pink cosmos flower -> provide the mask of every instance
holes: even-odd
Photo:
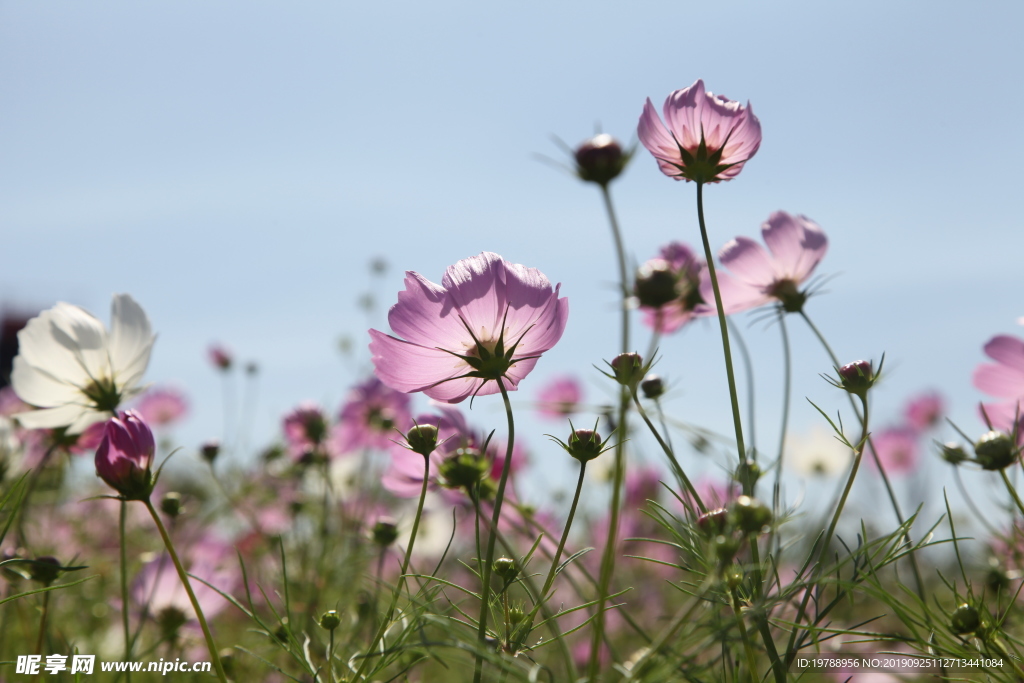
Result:
[[[400,438],[398,429],[404,433],[411,425],[409,396],[387,386],[374,376],[351,390],[339,414],[339,425],[333,437],[337,452],[342,455],[364,449],[390,449],[393,439]]]
[[[554,346],[563,334],[568,314],[568,299],[558,298],[559,284],[552,290],[551,283],[539,270],[507,262],[495,253],[486,252],[459,262],[448,268],[439,286],[415,272],[406,272],[405,291],[399,292],[398,301],[389,311],[390,326],[403,340],[372,329],[370,346],[377,375],[385,385],[406,393],[421,391],[431,398],[448,403],[458,403],[472,396],[498,393],[500,380],[508,391],[516,390],[519,383],[533,368],[541,354]]]
[[[973,382],[976,387],[986,393],[1006,400],[1001,402],[983,404],[984,413],[995,429],[1012,432],[1016,423],[1023,421],[1024,411],[1024,340],[1007,335],[999,335],[991,339],[984,347],[985,354],[997,362],[979,365],[974,373]]]
[[[910,400],[905,409],[905,417],[908,425],[919,432],[923,432],[936,426],[941,420],[945,412],[945,401],[939,393],[933,391],[919,395]]]
[[[729,180],[739,174],[745,164],[757,151],[761,142],[761,127],[749,104],[745,107],[722,96],[705,91],[703,81],[699,79],[691,86],[671,93],[663,105],[664,125],[657,114],[651,100],[647,99],[638,127],[639,140],[655,157],[662,172],[675,179],[707,183]]]
[[[582,399],[582,387],[580,383],[575,377],[566,375],[554,378],[541,389],[538,396],[539,400],[538,411],[544,417],[555,419],[561,419],[575,414]]]
[[[729,314],[755,308],[777,300],[787,312],[799,312],[808,297],[807,291],[798,291],[798,286],[808,279],[827,251],[828,243],[826,235],[816,223],[802,215],[794,216],[783,211],[776,211],[762,226],[762,236],[770,251],[770,255],[755,241],[746,237],[738,237],[726,244],[719,253],[720,262],[732,273],[719,273],[718,277],[724,312]],[[705,301],[715,302],[710,278],[701,282],[701,293]],[[713,303],[699,307],[700,314],[716,314]]]
[[[662,333],[669,333],[677,331],[696,316],[696,308],[705,301],[701,291],[701,282],[705,267],[705,261],[697,257],[688,245],[674,240],[660,248],[658,258],[648,261],[641,269],[641,274],[645,271],[660,273],[666,272],[672,275],[672,298],[660,305],[645,305],[641,297],[640,308],[644,313],[644,323],[653,330]]]
[[[896,427],[887,429],[872,435],[869,446],[876,453],[882,466],[888,474],[903,474],[913,471],[917,465],[919,458],[919,448],[916,430],[905,427]],[[867,461],[875,468],[874,457]]]
[[[135,409],[149,424],[155,427],[162,427],[171,425],[180,420],[187,414],[189,406],[185,395],[179,390],[169,387],[160,387],[148,390],[136,402]]]

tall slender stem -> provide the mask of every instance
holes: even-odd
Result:
[[[729,389],[738,454],[740,465],[746,460],[746,451],[744,443],[741,418],[730,346],[728,328],[721,297],[719,284],[706,229],[703,206],[703,183],[697,181],[697,211],[702,240],[710,278],[712,284],[720,327]],[[742,482],[745,495],[753,495],[753,481],[746,480]]]
[[[775,465],[775,479],[773,487],[773,510],[775,518],[779,518],[780,510],[780,483],[784,460],[785,445],[787,434],[791,395],[791,352],[787,328],[785,322],[785,314],[781,306],[778,310],[778,319],[782,340],[784,367],[782,410],[778,455]]]
[[[730,339],[735,339],[743,363],[747,392],[747,431],[745,435],[748,440],[751,459],[756,461],[757,457],[755,408],[756,401],[753,363],[746,343],[738,327],[732,320],[727,318],[727,323],[730,330]]]
[[[542,601],[546,599],[548,591],[551,589],[560,559],[564,549],[575,514],[582,489],[584,481],[586,462],[581,462],[580,471],[577,484],[565,527],[554,556],[547,576],[539,598]]]
[[[662,437],[647,415],[635,392],[633,394],[633,401],[640,415],[650,430],[654,435],[659,444],[670,461],[674,472],[681,485],[692,498],[694,502],[702,514],[707,512],[707,508],[701,499],[697,491],[683,470],[675,456],[671,448]]]
[[[131,661],[132,644],[129,622],[129,610],[127,568],[126,533],[126,515],[127,501],[121,500],[120,505],[119,528],[120,554],[120,582],[122,606],[122,617],[125,645],[125,661]],[[126,670],[126,682],[131,683],[131,672]]]
[[[478,637],[479,645],[482,649],[486,643],[487,621],[489,610],[491,573],[496,539],[496,532],[500,518],[500,514],[511,465],[515,435],[515,428],[512,408],[503,379],[498,377],[497,381],[504,403],[508,425],[508,436],[506,453],[493,507],[492,522],[488,535],[486,555],[482,569],[481,609],[478,626]],[[475,660],[474,683],[480,683],[482,677],[483,661],[482,652],[477,652]]]
[[[592,630],[593,636],[587,676],[590,683],[596,683],[600,664],[599,655],[603,639],[606,607],[614,565],[625,467],[625,451],[624,446],[628,433],[627,418],[630,400],[629,391],[621,386],[618,416],[616,427],[619,431],[619,439],[615,449],[613,487],[609,528],[599,574],[598,599]],[[613,235],[619,272],[621,300],[621,353],[630,352],[629,315],[629,303],[630,292],[625,251],[618,222],[607,184],[601,184],[601,190]]]
[[[203,612],[192,588],[187,573],[182,565],[168,533],[149,499],[142,500],[151,515],[159,531],[166,548],[174,564],[182,584],[186,591],[204,635],[211,658],[219,680],[223,683],[227,683],[227,677],[220,659],[217,648]]]
[[[402,563],[400,575],[396,584],[388,610],[378,629],[370,646],[353,680],[361,680],[362,675],[369,663],[374,650],[385,634],[393,617],[399,598],[404,587],[412,554],[420,523],[429,481],[429,469],[430,461],[429,456],[424,456],[424,469],[422,486],[411,533]]]

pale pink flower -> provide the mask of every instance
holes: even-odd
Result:
[[[338,453],[342,455],[364,449],[390,449],[393,439],[398,439],[411,425],[409,396],[387,386],[374,376],[351,389],[339,415],[339,423],[332,438]]]
[[[933,391],[919,395],[910,400],[905,408],[905,418],[909,426],[920,432],[933,428],[941,421],[945,413],[945,401],[939,393]]]
[[[771,253],[766,253],[759,243],[747,237],[738,237],[726,244],[719,253],[720,261],[731,273],[718,272],[718,277],[724,313],[730,314],[758,307],[777,300],[787,312],[799,312],[808,297],[807,292],[798,289],[811,275],[827,251],[828,243],[826,235],[816,223],[802,215],[794,216],[783,211],[776,211],[762,226],[762,236]],[[701,314],[716,315],[711,279],[705,279],[701,284],[701,293],[708,304],[699,308]]]
[[[655,306],[645,304],[641,296],[640,301],[640,308],[644,313],[644,324],[660,333],[669,333],[677,331],[696,316],[696,308],[705,301],[701,291],[701,283],[706,265],[704,260],[697,257],[688,245],[674,240],[660,248],[658,258],[648,261],[641,269],[642,274],[646,268],[651,271],[664,269],[673,276],[673,297],[665,303]]]
[[[1008,400],[983,404],[984,413],[994,429],[1012,432],[1016,423],[1021,422],[1024,414],[1024,340],[1008,335],[999,335],[991,339],[984,347],[985,354],[997,362],[979,365],[974,372],[973,382],[976,387],[987,394]]]
[[[761,142],[761,127],[749,104],[744,106],[723,96],[704,91],[704,82],[699,79],[691,86],[671,93],[663,105],[664,124],[658,116],[649,97],[639,121],[638,134],[640,141],[655,157],[662,172],[675,179],[707,183],[729,180],[739,174],[745,164],[757,151]]]
[[[520,381],[532,370],[539,357],[561,338],[568,315],[568,301],[558,297],[559,285],[552,290],[550,282],[539,270],[506,262],[496,254],[485,252],[477,256],[465,259],[448,268],[439,286],[417,273],[407,272],[405,281],[406,289],[398,294],[398,302],[388,312],[392,330],[404,340],[370,329],[372,341],[370,345],[377,376],[388,386],[407,393],[421,391],[430,397],[448,403],[458,403],[472,396],[499,393],[499,380],[510,391],[516,390]]]
[[[136,401],[135,409],[152,427],[163,427],[171,425],[182,419],[187,413],[189,408],[187,399],[181,391],[170,387],[161,387],[148,390]]]
[[[919,458],[919,446],[916,430],[904,427],[895,427],[886,429],[872,435],[869,446],[877,455],[882,466],[887,474],[904,474],[912,471],[916,468]],[[868,460],[872,467],[876,467],[873,457]]]
[[[572,376],[565,375],[552,378],[540,391],[538,397],[539,401],[538,410],[539,414],[547,418],[560,419],[572,415],[577,412],[578,406],[582,399],[582,387],[578,379]]]

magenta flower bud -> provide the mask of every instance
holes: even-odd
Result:
[[[718,508],[702,514],[697,518],[696,523],[698,529],[704,534],[709,537],[714,537],[724,533],[727,529],[728,511],[726,508]]]
[[[111,419],[107,424],[103,438],[96,452],[95,463],[98,476],[129,500],[146,500],[152,492],[154,482],[151,468],[155,451],[155,440],[151,430],[135,411],[126,411]]]
[[[600,134],[578,145],[574,153],[577,169],[577,175],[584,181],[605,185],[620,174],[629,160],[630,155],[624,153],[620,144],[611,136],[607,134]]]
[[[590,429],[574,429],[567,442],[569,454],[574,458],[582,462],[586,462],[595,458],[603,452],[604,446],[600,435],[597,431]]]
[[[846,364],[839,368],[838,372],[840,380],[840,386],[850,393],[863,396],[876,380],[870,361],[859,360],[854,362]]]
[[[231,369],[234,360],[233,353],[226,347],[215,343],[208,348],[208,358],[212,365],[221,371],[225,372]]]

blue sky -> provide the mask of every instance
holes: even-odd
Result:
[[[540,434],[558,428],[529,418],[526,404],[547,376],[567,372],[585,375],[594,401],[611,394],[591,366],[616,353],[614,303],[615,260],[597,191],[536,160],[536,153],[559,157],[552,134],[574,145],[596,128],[630,141],[646,96],[659,105],[669,92],[703,77],[709,89],[752,104],[765,132],[761,150],[736,180],[708,189],[706,204],[713,248],[740,234],[757,237],[760,223],[777,208],[808,215],[826,229],[832,246],[818,272],[838,277],[807,308],[843,359],[886,356],[892,373],[877,395],[880,420],[920,389],[937,388],[950,398],[952,416],[972,433],[980,433],[970,376],[986,340],[998,333],[1022,334],[1019,186],[1024,145],[1019,37],[1024,8],[1011,2],[706,3],[353,3],[187,2],[0,3],[0,234],[3,240],[0,306],[35,311],[66,299],[107,318],[111,293],[129,291],[147,309],[159,336],[148,379],[185,385],[195,410],[177,435],[187,446],[221,433],[221,386],[205,361],[206,345],[218,339],[263,367],[255,442],[271,439],[281,414],[303,398],[335,408],[365,365],[368,319],[355,302],[369,284],[368,262],[381,255],[392,266],[377,290],[381,307],[393,303],[404,270],[417,270],[437,282],[448,264],[486,249],[543,270],[572,302],[566,336],[522,386],[520,412],[537,460],[559,457]],[[614,189],[631,257],[640,263],[671,238],[698,244],[693,185],[666,180],[643,149]],[[661,369],[676,384],[672,413],[728,434],[730,423],[717,330],[702,323],[664,341]],[[846,405],[819,377],[830,365],[805,328],[791,320],[795,359],[793,427],[802,428],[819,419],[803,396],[832,411]],[[758,432],[767,444],[776,438],[781,377],[778,332],[739,320],[758,365]],[[478,402],[473,419],[503,429],[496,400]],[[336,350],[343,333],[355,340],[359,363],[346,363]]]

